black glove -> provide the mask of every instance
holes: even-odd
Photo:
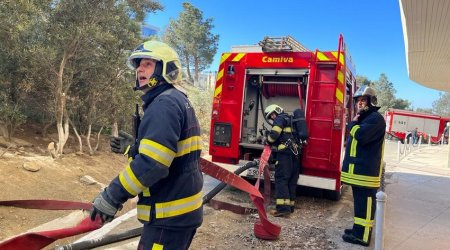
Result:
[[[123,131],[119,131],[119,137],[111,137],[110,141],[111,151],[122,154],[125,153],[126,150],[129,146],[134,144],[135,140],[133,136]]]
[[[106,189],[98,195],[93,201],[93,208],[90,214],[90,220],[95,221],[96,216],[99,216],[101,220],[103,223],[112,221],[116,213],[122,208],[122,204],[119,204],[115,202],[111,199],[107,193]]]

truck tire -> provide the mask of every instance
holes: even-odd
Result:
[[[344,186],[342,184],[339,190],[340,191],[332,190],[324,190],[324,197],[327,199],[334,201],[339,201],[341,199]]]

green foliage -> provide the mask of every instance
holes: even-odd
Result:
[[[369,86],[375,89],[377,93],[378,105],[381,107],[379,111],[380,113],[384,113],[387,109],[392,108],[407,110],[411,110],[411,105],[410,101],[403,99],[397,99],[395,96],[396,91],[394,87],[392,82],[390,82],[387,76],[383,72],[377,81],[370,81],[367,77],[363,76],[356,76],[358,86],[364,85]]]
[[[389,108],[393,108],[395,104],[395,93],[396,91],[393,86],[393,83],[389,81],[389,80],[386,75],[383,73],[379,77],[378,81],[373,82],[373,86],[377,92],[378,104],[381,107],[379,111],[383,113]]]
[[[400,99],[394,99],[392,108],[406,110],[413,110],[409,107],[411,107],[411,103],[407,100],[403,99],[398,98]]]
[[[430,114],[434,114],[433,113],[432,109],[428,108],[418,108],[414,111],[418,112]]]
[[[2,136],[4,136],[9,139],[11,138],[14,133],[15,129],[26,121],[26,117],[21,109],[22,108],[19,104],[11,103],[9,102],[5,92],[0,92],[0,127],[2,132],[3,132]]]
[[[30,37],[36,30],[37,23],[45,17],[42,11],[43,6],[45,6],[51,1],[34,1],[19,0],[15,1],[2,1],[0,4],[0,51],[0,105],[1,119],[3,133],[9,137],[13,136],[15,128],[26,120],[26,111],[28,111],[28,101],[31,99],[29,95],[34,85],[28,76],[28,72],[32,69],[29,62],[30,56],[29,52],[32,47],[34,40]]]
[[[432,106],[433,108],[433,112],[436,114],[443,116],[450,117],[450,93],[446,92],[445,93],[441,92],[440,94],[439,92],[439,99],[433,102]]]
[[[79,0],[61,0],[55,1],[47,0],[33,1],[21,0],[11,1],[7,0],[0,3],[0,62],[0,87],[5,94],[0,104],[2,111],[13,115],[4,115],[3,119],[9,118],[15,124],[19,124],[27,114],[33,121],[44,125],[54,123],[56,117],[69,116],[80,131],[91,123],[95,128],[113,123],[127,124],[136,102],[140,102],[136,93],[132,91],[135,74],[129,71],[125,64],[129,51],[142,41],[140,35],[140,27],[146,13],[158,11],[163,8],[158,1],[146,0],[111,0],[101,1]]]
[[[189,98],[196,112],[197,117],[199,121],[201,129],[201,133],[209,135],[210,127],[210,123],[212,107],[212,103],[213,91],[212,89],[206,90],[199,89],[191,86],[186,86]]]
[[[163,40],[173,47],[178,53],[183,66],[186,67],[189,81],[198,81],[199,73],[208,67],[212,62],[218,48],[219,35],[212,34],[211,31],[214,27],[212,18],[209,18],[203,21],[203,13],[198,9],[189,3],[185,2],[183,5],[183,10],[180,14],[177,20],[171,20],[169,25],[164,34]],[[194,73],[194,78],[191,74],[192,69]]]
[[[356,81],[358,86],[363,86],[361,85],[370,86],[373,84],[368,78],[364,76],[358,76],[360,75],[356,76]]]

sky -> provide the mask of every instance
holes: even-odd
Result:
[[[215,0],[159,0],[165,9],[156,13],[149,13],[146,18],[146,23],[158,27],[163,32],[171,20],[177,20],[182,9],[182,2],[189,2],[203,12],[203,19],[212,18],[214,27],[211,32],[220,36],[218,50],[210,69],[214,72],[218,69],[221,53],[230,51],[231,47],[237,45],[255,45],[266,36],[279,37],[290,35],[310,50],[336,51],[338,46],[338,36],[342,34],[348,50],[351,54],[357,75],[367,77],[371,82],[379,79],[380,74],[384,73],[393,84],[396,91],[395,97],[411,101],[413,108],[432,108],[432,102],[439,99],[439,91],[421,85],[409,79],[407,69],[403,33],[398,0],[292,0],[288,1],[252,0],[229,0],[223,1]]]

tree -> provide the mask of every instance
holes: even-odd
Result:
[[[411,108],[411,104],[409,100],[399,98],[394,100],[392,108],[406,110],[412,110]]]
[[[207,68],[212,62],[218,48],[219,35],[215,35],[210,32],[214,26],[212,25],[213,19],[209,18],[203,21],[203,13],[198,9],[189,3],[185,2],[183,5],[183,10],[180,14],[177,20],[171,20],[168,27],[164,33],[163,40],[174,48],[178,52],[182,64],[186,69],[189,80],[197,82],[201,71]],[[192,77],[191,70],[193,67],[194,77]]]
[[[433,113],[432,109],[428,108],[418,108],[414,111],[424,113],[433,114]]]
[[[44,28],[44,35],[39,36],[40,45],[34,53],[35,64],[44,71],[48,72],[45,78],[41,79],[43,84],[50,86],[49,90],[52,101],[58,134],[58,145],[57,150],[60,155],[69,135],[70,108],[75,100],[82,100],[77,95],[75,84],[80,84],[84,73],[91,76],[89,83],[103,85],[106,78],[113,76],[121,77],[117,72],[117,68],[123,71],[126,65],[117,66],[117,64],[107,65],[110,61],[105,61],[103,54],[121,48],[122,54],[117,54],[116,61],[124,60],[124,48],[128,49],[134,47],[140,35],[139,25],[146,12],[151,12],[162,8],[157,2],[145,0],[119,1],[60,0],[62,1],[52,1],[47,20],[42,24]],[[105,68],[98,71],[92,65],[105,65]],[[96,98],[96,94],[92,93],[92,98]],[[94,71],[98,74],[89,74]],[[87,105],[92,104],[87,101]]]
[[[0,5],[0,88],[1,95],[0,98],[0,128],[2,135],[8,139],[13,135],[16,127],[26,121],[26,107],[27,95],[32,85],[26,75],[29,70],[29,49],[33,47],[35,40],[29,39],[31,34],[35,31],[38,23],[44,16],[41,10],[49,1],[29,1],[20,0],[16,1],[3,1]]]
[[[434,113],[443,116],[450,117],[450,93],[446,92],[440,92],[439,95],[439,99],[433,102],[432,104],[432,108]]]
[[[378,81],[373,82],[372,87],[377,91],[378,105],[379,106],[381,107],[379,111],[380,113],[384,113],[387,109],[392,108],[394,107],[395,103],[395,93],[396,91],[393,86],[393,83],[388,80],[387,76],[383,73],[379,77]]]
[[[356,78],[357,85],[360,86],[364,85],[367,86],[371,86],[373,84],[372,81],[371,81],[365,76],[359,76],[359,74]]]

